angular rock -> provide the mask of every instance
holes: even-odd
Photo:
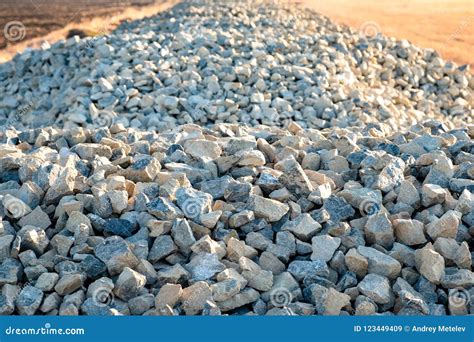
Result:
[[[387,213],[379,212],[369,217],[365,227],[365,232],[367,240],[370,244],[378,244],[386,248],[391,248],[393,244],[394,240],[394,231],[392,227],[392,224],[388,218]]]
[[[311,256],[311,260],[322,260],[327,263],[333,256],[335,252],[341,244],[341,239],[337,237],[333,237],[327,234],[313,237],[311,241],[312,241],[312,246],[313,252]]]
[[[425,231],[423,223],[417,220],[402,219],[398,219],[393,222],[396,237],[398,241],[408,246],[419,245],[427,242],[425,235]]]
[[[137,296],[144,287],[146,283],[146,277],[128,267],[125,267],[119,276],[115,284],[114,292],[116,296],[124,300],[129,300],[132,298]]]
[[[192,285],[182,290],[181,299],[182,307],[184,311],[187,315],[194,315],[198,314],[202,312],[206,305],[207,301],[212,301],[212,291],[210,287],[206,282],[202,281],[198,281]]]
[[[216,142],[200,139],[194,140],[189,140],[185,142],[184,147],[185,152],[195,158],[207,158],[214,159],[218,158],[221,154],[222,150]]]
[[[155,307],[158,309],[168,306],[167,305],[173,308],[180,299],[182,294],[182,289],[181,285],[177,284],[164,284],[160,289],[160,290],[155,298]]]
[[[193,279],[198,281],[203,280],[207,280],[211,278],[216,274],[221,272],[225,269],[225,265],[220,262],[216,254],[206,253],[199,253],[193,257],[189,263],[184,266],[190,273]]]
[[[185,217],[196,222],[200,222],[200,216],[207,213],[211,211],[212,201],[212,196],[206,193],[189,188],[181,187],[176,192],[176,197],[177,203],[179,207],[182,211]]]
[[[239,293],[241,288],[240,284],[237,280],[233,279],[228,279],[211,285],[211,288],[213,299],[217,302],[228,300],[238,293]]]
[[[255,219],[254,212],[249,210],[244,210],[241,212],[237,213],[233,215],[229,218],[229,226],[232,228],[238,228],[254,220]]]
[[[289,231],[293,234],[299,239],[303,241],[310,241],[312,237],[318,233],[322,229],[321,225],[317,222],[307,213],[302,213],[304,214],[299,215],[294,221],[289,221],[283,225],[282,230],[285,231]]]
[[[260,269],[260,266],[244,256],[239,259],[239,265],[242,272],[242,276],[248,281],[247,286],[248,286],[260,291],[267,291],[271,289],[273,285],[273,276],[272,272]]]
[[[427,225],[426,228],[427,233],[434,241],[439,237],[451,238],[455,238],[457,234],[460,221],[460,214],[455,211],[451,210],[446,212],[442,217]]]
[[[154,241],[148,255],[148,259],[151,263],[155,263],[175,252],[178,250],[172,238],[168,235],[163,235],[157,237]]]
[[[74,292],[79,289],[83,285],[84,277],[82,274],[76,274],[78,273],[74,274],[66,274],[59,279],[54,288],[57,293],[62,296],[73,293]]]
[[[18,296],[16,300],[16,305],[19,315],[34,315],[39,308],[43,299],[44,294],[41,290],[32,286],[25,286],[21,291]]]
[[[329,215],[330,220],[335,222],[339,222],[347,219],[355,214],[355,211],[350,204],[349,204],[341,197],[335,195],[331,195],[330,197],[325,200],[323,205],[323,209],[325,209]]]
[[[255,302],[259,297],[259,292],[251,288],[245,288],[239,293],[228,299],[217,303],[219,308],[223,312],[227,312],[246,305]]]
[[[117,236],[113,236],[106,239],[101,243],[94,248],[94,252],[96,257],[106,264],[108,272],[112,275],[117,275],[121,273],[125,267],[134,268],[139,262],[136,256],[132,252],[128,244],[121,238]]]
[[[392,300],[393,296],[388,278],[381,276],[377,274],[367,274],[364,278],[358,285],[357,287],[360,292],[370,298],[378,304],[388,304]]]
[[[445,262],[442,256],[435,251],[431,243],[429,243],[422,248],[415,251],[415,257],[416,267],[419,272],[423,276],[431,282],[435,284],[439,284],[442,277],[443,277],[445,269]]]
[[[104,232],[105,232],[111,235],[117,235],[125,238],[130,236],[134,234],[137,229],[137,227],[131,222],[127,220],[123,219],[122,219],[110,218],[112,219],[107,219],[103,228]]]
[[[369,262],[368,264],[368,259],[360,254],[358,252],[356,248],[352,248],[346,253],[345,258],[345,262],[349,270],[355,273],[360,278],[364,277],[367,273],[368,269]]]
[[[442,188],[441,186],[433,184],[424,184],[421,190],[422,206],[427,207],[444,202],[448,193],[448,191],[447,190]]]
[[[300,164],[292,157],[290,157],[275,164],[275,169],[282,171],[279,181],[291,192],[295,194],[300,195],[306,196],[314,190],[314,188],[308,177],[303,170]]]
[[[196,241],[196,240],[187,220],[183,219],[175,219],[175,220],[171,229],[171,234],[173,238],[175,244],[179,247],[180,251],[187,254],[191,251],[191,247]]]
[[[368,263],[368,273],[373,273],[393,279],[399,275],[401,270],[401,266],[399,262],[395,259],[371,247],[360,246],[356,249],[358,253],[367,259]]]
[[[328,288],[322,286],[314,283],[311,293],[312,302],[315,304],[316,308],[318,314],[323,315],[338,315],[341,313],[341,309],[345,307],[350,305],[350,297],[346,294],[339,292],[332,287]]]
[[[40,277],[36,280],[35,287],[45,292],[51,291],[59,280],[59,275],[56,273],[44,273],[39,276]]]
[[[263,218],[270,222],[274,222],[278,221],[287,213],[289,209],[288,205],[282,203],[275,200],[265,198],[257,195],[253,195],[250,199],[250,209],[254,211],[256,217]]]
[[[239,262],[240,258],[243,257],[252,258],[258,255],[258,252],[253,247],[247,246],[244,242],[231,237],[227,243],[227,258],[232,261]]]
[[[326,263],[319,259],[313,261],[296,260],[291,262],[288,266],[288,272],[292,274],[297,281],[302,282],[305,277],[308,276],[314,275],[326,278],[329,276],[329,269]]]

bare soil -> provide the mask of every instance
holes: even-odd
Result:
[[[22,51],[26,48],[39,48],[44,41],[52,43],[70,36],[72,30],[88,35],[105,34],[111,31],[123,21],[139,19],[146,16],[150,16],[171,6],[178,1],[174,0],[49,0],[1,0],[0,5],[0,63],[9,60],[17,53]]]
[[[316,0],[299,0],[299,5],[305,5],[334,20],[339,23],[351,26],[357,29],[368,27],[378,27],[383,34],[400,39],[406,39],[420,47],[437,49],[444,59],[451,60],[460,65],[469,64],[472,70],[474,66],[474,0],[330,0],[326,1]]]

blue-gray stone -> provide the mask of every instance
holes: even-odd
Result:
[[[350,204],[346,202],[343,198],[333,195],[332,195],[324,201],[323,208],[329,213],[331,221],[338,222],[347,219],[355,214],[355,211]]]
[[[105,263],[104,263],[94,256],[93,255],[89,255],[81,261],[80,266],[83,271],[84,271],[88,278],[96,279],[106,271],[106,267]]]
[[[322,260],[307,261],[305,260],[295,260],[289,264],[288,268],[288,272],[292,274],[296,280],[301,282],[308,275],[316,275],[325,278],[329,277],[329,270],[327,264]]]
[[[123,237],[129,237],[136,231],[137,227],[131,222],[127,220],[123,219],[111,218],[112,219],[107,219],[104,226],[104,232],[108,233],[112,235],[117,235]]]

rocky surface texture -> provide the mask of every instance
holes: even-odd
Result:
[[[473,78],[469,72],[439,59],[435,53],[383,37],[365,38],[311,12],[269,5],[223,4],[180,4],[174,9],[144,21],[124,25],[112,35],[91,40],[70,40],[41,51],[26,52],[0,67],[1,115],[5,129],[0,131],[0,314],[40,315],[314,315],[462,315],[473,313],[472,237],[474,233],[474,130],[471,107]]]
[[[256,5],[230,1],[212,2],[202,5],[179,4],[175,8],[145,20],[125,24],[112,35],[85,39],[72,39],[46,47],[41,51],[27,52],[0,66],[0,126],[27,127],[102,127],[117,122],[129,127],[163,131],[181,124],[194,123],[207,126],[222,122],[285,126],[292,120],[304,127],[316,128],[362,126],[372,122],[384,121],[393,129],[406,128],[428,117],[442,119],[449,117],[457,123],[472,122],[472,91],[474,80],[467,68],[444,62],[435,51],[421,49],[404,41],[397,41],[383,36],[365,37],[356,32],[333,24],[330,20],[311,11],[292,7],[287,9],[271,4]]]

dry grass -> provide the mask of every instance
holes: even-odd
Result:
[[[383,34],[401,39],[406,39],[419,46],[427,48],[433,48],[439,51],[444,59],[452,60],[459,64],[470,64],[472,69],[474,65],[474,0],[331,0],[327,1],[315,0],[300,0],[300,3],[314,9],[320,13],[329,17],[339,23],[359,28],[366,22],[375,22],[381,30]]]

